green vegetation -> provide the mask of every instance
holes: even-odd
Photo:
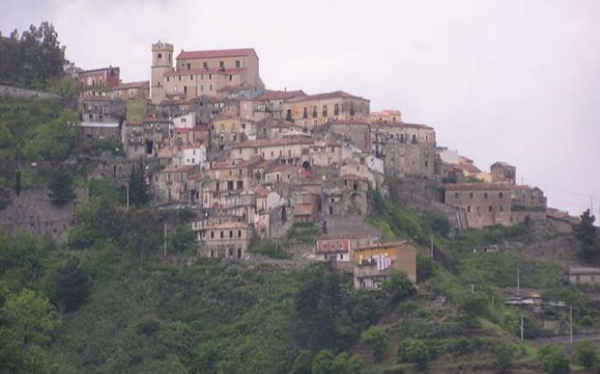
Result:
[[[29,29],[20,34],[16,29],[7,37],[0,35],[0,80],[22,87],[43,89],[53,80],[63,76],[63,65],[65,61],[64,55],[65,47],[60,45],[57,32],[52,24],[44,22],[38,27],[31,25]]]
[[[551,344],[544,344],[539,350],[539,355],[542,362],[542,367],[545,373],[552,374],[565,374],[570,372],[569,358],[566,353],[564,349],[559,346]]]
[[[361,335],[361,342],[372,349],[374,356],[376,360],[380,361],[385,357],[389,338],[383,328],[376,326],[371,326],[368,330],[364,331]]]
[[[427,345],[422,340],[414,339],[408,345],[406,349],[406,354],[409,361],[415,364],[416,368],[420,371],[426,371],[429,364],[430,354]]]
[[[582,246],[581,252],[581,256],[585,261],[600,262],[600,236],[598,228],[594,225],[595,217],[591,214],[589,208],[581,215],[579,223],[573,226],[575,236]]]
[[[250,252],[253,253],[263,255],[275,259],[289,259],[293,256],[283,248],[283,246],[278,245],[278,243],[272,241],[264,240],[256,245],[250,248]]]
[[[60,206],[64,205],[72,201],[76,197],[73,188],[73,180],[69,172],[65,168],[61,167],[51,176],[49,185],[50,193],[50,198],[53,204]]]
[[[578,363],[582,365],[585,369],[589,371],[593,371],[598,368],[599,358],[599,354],[598,347],[590,341],[582,341],[575,344],[576,354]]]

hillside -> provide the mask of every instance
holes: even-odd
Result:
[[[505,350],[516,373],[539,372],[541,366],[536,347],[519,341],[519,311],[503,305],[504,290],[515,286],[517,262],[522,270],[521,286],[540,290],[551,298],[558,296],[577,305],[575,329],[590,331],[598,322],[598,311],[582,293],[564,286],[561,265],[537,261],[509,250],[496,253],[471,253],[472,245],[531,240],[525,228],[473,230],[451,238],[442,218],[417,214],[388,198],[374,196],[375,211],[369,220],[392,237],[412,237],[423,244],[433,234],[436,260],[419,255],[419,285],[413,291],[401,276],[386,283],[382,291],[352,291],[350,275],[323,263],[279,267],[276,259],[267,264],[201,259],[190,266],[175,265],[175,260],[162,257],[158,216],[143,209],[126,211],[118,201],[107,195],[94,198],[78,208],[78,224],[71,230],[71,245],[59,247],[50,241],[23,235],[13,238],[3,237],[0,253],[4,355],[2,359],[11,372],[110,373],[307,373],[347,373],[389,373],[414,372],[419,343],[423,342],[430,372],[494,372]],[[527,310],[525,314],[525,337],[529,339],[546,335],[536,316]],[[182,254],[176,263],[184,263]],[[19,349],[19,340],[27,349]],[[41,326],[40,317],[48,322]],[[81,241],[83,231],[87,240]]]

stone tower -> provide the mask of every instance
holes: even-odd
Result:
[[[165,73],[171,71],[173,68],[173,52],[174,48],[172,44],[159,42],[152,45],[152,55],[151,78],[151,91],[150,93],[151,101],[156,104],[161,102],[165,97],[165,90],[163,84],[163,78]]]

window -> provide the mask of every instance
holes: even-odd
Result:
[[[473,192],[469,193],[469,198],[471,198],[472,200],[473,196],[473,193],[471,193]]]
[[[493,206],[489,206],[488,210],[490,211],[488,212],[493,212]]]
[[[204,69],[208,69],[208,63],[207,62],[203,62],[203,67]]]
[[[170,80],[170,78],[168,75],[167,77],[167,82],[171,81]]]
[[[467,208],[467,212],[470,213],[471,212],[471,208],[469,205]]]
[[[500,192],[499,194],[499,198],[502,199],[503,197],[503,192]]]
[[[232,238],[233,238],[233,232],[231,229],[229,232],[229,237]]]
[[[158,59],[161,59],[162,58],[162,54],[160,53],[158,53]]]
[[[235,63],[236,68],[240,68],[241,64],[240,60],[236,60]]]
[[[313,106],[313,118],[316,118],[318,115],[317,106]]]
[[[187,70],[191,70],[191,63],[187,63]]]
[[[417,143],[417,138],[416,134],[413,134],[412,137],[412,143],[415,144]]]
[[[350,115],[353,116],[355,115],[355,111],[354,104],[351,104],[350,109]]]
[[[484,198],[487,199],[488,198],[488,194],[486,191],[484,194]]]
[[[233,249],[231,248],[228,249],[229,257],[233,257]]]
[[[212,74],[209,74],[209,78],[207,79],[212,80]]]
[[[459,194],[457,191],[455,194],[455,198],[459,198]]]
[[[211,231],[211,238],[214,238],[214,231]]]
[[[323,108],[322,113],[323,117],[327,117],[328,113],[326,112],[328,112],[327,105],[324,105]]]
[[[224,238],[224,233],[221,229],[220,233],[220,237],[223,238]]]
[[[184,86],[184,94],[187,94],[187,86]]]
[[[287,110],[286,119],[288,121],[292,121],[292,110],[290,109]]]
[[[241,238],[242,236],[242,231],[240,230],[238,230],[238,238]]]
[[[337,115],[335,116],[339,115],[339,104],[335,104],[334,107],[334,115]]]
[[[308,108],[306,107],[304,107],[303,110],[303,117],[304,119],[308,118],[308,110],[307,112]]]
[[[193,80],[193,75],[190,75],[190,80]]]
[[[179,81],[181,81],[181,75],[179,75],[178,78]]]
[[[232,75],[229,75],[229,81],[232,81]]]
[[[405,135],[406,134],[402,133],[400,135],[400,143],[404,143],[405,141]]]
[[[222,68],[224,68],[224,61],[220,61],[219,63],[219,67]]]

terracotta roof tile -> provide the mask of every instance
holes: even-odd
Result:
[[[253,48],[246,48],[244,49],[233,49],[213,50],[191,51],[182,51],[177,57],[177,59],[198,59],[207,58],[205,59],[214,58],[239,57],[248,56],[252,54],[257,54]]]

